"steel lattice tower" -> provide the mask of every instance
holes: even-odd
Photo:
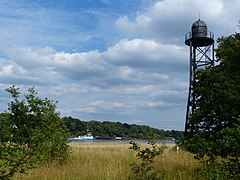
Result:
[[[195,77],[196,75],[196,71],[201,68],[213,67],[214,65],[214,35],[211,31],[210,33],[207,29],[207,26],[205,22],[198,19],[197,21],[192,24],[192,31],[187,33],[185,36],[185,43],[190,49],[190,62],[189,71],[190,75],[189,84],[189,88],[187,106],[186,114],[185,131],[186,132],[190,130],[194,130],[196,128],[190,123],[189,118],[194,111],[198,108],[196,102],[196,97],[194,92],[193,91],[193,87],[196,81]]]

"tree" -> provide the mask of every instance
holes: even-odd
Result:
[[[1,113],[0,116],[0,141],[4,142],[8,141],[9,137],[11,136],[12,122],[8,120],[9,118],[9,114],[7,113]]]
[[[0,121],[5,126],[1,126],[1,132],[6,132],[4,138],[0,139],[0,178],[3,179],[7,179],[13,176],[17,172],[23,172],[29,168],[33,167],[34,164],[41,161],[51,161],[56,160],[61,163],[67,159],[69,153],[68,138],[68,134],[66,133],[66,129],[62,121],[58,112],[56,112],[56,106],[54,102],[46,98],[42,99],[36,97],[37,93],[34,87],[28,90],[29,94],[25,95],[21,101],[19,89],[13,86],[5,90],[12,95],[13,100],[9,103],[8,112],[2,114]]]
[[[80,135],[84,135],[86,132],[87,127],[86,126],[84,122],[79,120],[79,119],[74,118],[70,117],[63,117],[62,119],[69,133],[70,137],[76,137]]]
[[[218,40],[219,45],[216,51],[216,56],[220,64],[214,67],[209,68],[205,70],[198,70],[196,77],[196,83],[193,88],[196,95],[197,103],[197,108],[190,117],[190,122],[193,128],[186,132],[183,143],[188,150],[196,154],[196,158],[204,160],[205,163],[209,165],[214,165],[213,168],[207,168],[213,172],[209,178],[216,178],[217,176],[228,179],[236,179],[240,178],[240,146],[239,142],[240,128],[240,34],[237,33],[228,37],[223,37]]]

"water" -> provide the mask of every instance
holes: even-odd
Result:
[[[130,142],[131,140],[125,140],[127,139],[119,140],[112,139],[110,140],[102,140],[98,139],[88,140],[82,140],[70,138],[69,140],[72,142],[80,142],[78,143],[85,142],[93,142],[100,143],[98,142],[102,143],[100,142],[104,143],[109,142],[122,143],[126,143]],[[166,139],[168,140],[160,140],[155,143],[159,144],[176,144],[175,141],[176,140],[172,140]],[[135,139],[133,140],[132,140],[133,142],[140,143],[147,143],[150,141],[148,140]]]

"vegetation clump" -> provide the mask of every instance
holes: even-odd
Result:
[[[68,157],[69,153],[68,138],[68,134],[66,133],[66,129],[62,121],[58,112],[56,112],[56,106],[54,102],[46,98],[42,99],[36,96],[37,94],[34,87],[28,90],[28,94],[24,96],[22,100],[20,94],[19,89],[13,86],[5,90],[10,93],[13,99],[9,104],[7,112],[1,114],[0,119],[0,179],[10,179],[16,172],[24,173],[27,169],[32,168],[39,162],[46,161],[56,161],[62,164]]]
[[[161,156],[166,148],[166,146],[162,146],[158,147],[154,141],[150,141],[148,144],[150,145],[150,147],[142,148],[136,143],[131,141],[130,144],[133,145],[129,148],[132,149],[137,153],[136,156],[140,161],[141,162],[135,162],[131,163],[131,169],[134,174],[135,174],[134,179],[143,180],[159,180],[164,179],[164,173],[161,171],[154,169],[153,163],[155,158]]]

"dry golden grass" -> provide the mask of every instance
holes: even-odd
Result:
[[[48,164],[42,165],[36,169],[28,171],[28,174],[19,174],[15,176],[14,180],[125,180],[132,175],[130,165],[131,162],[136,161],[135,153],[131,150],[129,150],[130,144],[126,143],[99,143],[94,142],[90,143],[71,143],[72,151],[72,159],[64,165],[62,166],[55,164]],[[198,162],[194,159],[192,155],[186,152],[180,150],[179,154],[176,153],[176,149],[173,145],[169,145],[168,149],[164,153],[163,157],[157,159],[155,165],[157,170],[158,169],[164,170],[166,178],[170,180],[176,179],[181,180],[194,179],[192,171],[198,166]]]
[[[176,151],[176,146],[171,145],[165,152],[162,158],[158,158],[157,162],[156,163],[157,168],[160,169],[164,170],[166,179],[173,180],[188,180],[195,179],[194,176],[194,169],[195,169],[199,166],[199,162],[198,161],[194,159],[193,154],[190,153],[182,150],[180,149],[178,155]]]

